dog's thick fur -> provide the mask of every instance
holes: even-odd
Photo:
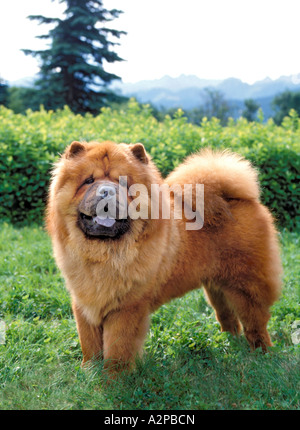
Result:
[[[105,179],[116,184],[120,176],[128,176],[130,184],[142,183],[150,190],[151,184],[161,184],[165,182],[141,144],[130,145],[107,142],[73,142],[66,150],[54,169],[49,195],[46,223],[52,240],[55,258],[61,270],[72,298],[72,303],[83,354],[83,363],[97,356],[103,355],[106,365],[111,368],[117,363],[122,366],[133,364],[135,358],[141,351],[149,323],[149,315],[161,305],[203,285],[208,300],[213,307],[222,330],[238,335],[242,329],[252,349],[259,347],[265,350],[272,344],[267,330],[270,307],[279,296],[281,267],[277,237],[271,214],[260,202],[257,173],[248,161],[230,152],[214,152],[206,150],[191,156],[165,179],[166,184],[204,184],[204,224],[202,229],[193,231],[186,230],[186,219],[144,219],[130,220],[129,230],[117,238],[88,238],[78,224],[78,208],[91,186],[83,181],[91,175],[100,183]]]

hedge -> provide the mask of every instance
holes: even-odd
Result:
[[[259,122],[249,122],[242,118],[236,121],[231,119],[224,128],[215,117],[210,121],[204,119],[200,127],[188,123],[183,112],[179,110],[173,119],[168,116],[161,122],[154,118],[149,106],[140,107],[135,100],[131,100],[125,108],[118,110],[104,108],[98,116],[94,117],[88,114],[84,116],[73,114],[66,106],[63,110],[46,112],[43,108],[37,112],[27,111],[24,116],[0,106],[0,212],[1,220],[19,224],[42,221],[51,167],[53,163],[68,144],[74,140],[113,140],[117,142],[142,142],[150,153],[163,174],[167,174],[189,154],[207,146],[222,149],[228,148],[245,156],[258,168],[262,187],[262,201],[271,209],[278,221],[279,226],[293,229],[300,225],[299,206],[300,161],[299,157],[300,141],[300,120],[294,110],[278,127],[271,119],[267,123]]]

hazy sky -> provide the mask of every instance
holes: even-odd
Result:
[[[300,71],[299,36],[300,0],[294,0],[104,0],[104,6],[110,9],[115,8],[125,11],[120,18],[109,24],[113,28],[127,31],[128,35],[122,37],[116,52],[127,61],[107,66],[106,70],[121,76],[124,82],[134,82],[146,79],[155,79],[167,75],[175,77],[181,74],[194,74],[201,78],[220,79],[236,77],[250,83],[268,77],[275,79],[282,75],[298,75]],[[38,70],[37,60],[20,53],[21,48],[35,49],[45,47],[45,41],[36,40],[36,35],[48,33],[48,26],[41,26],[25,18],[30,14],[43,14],[47,16],[59,16],[64,9],[63,5],[51,0],[15,0],[8,2],[0,0],[0,76],[8,81],[34,75]]]

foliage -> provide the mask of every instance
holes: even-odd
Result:
[[[204,117],[200,127],[188,123],[182,111],[178,110],[173,119],[167,115],[161,123],[154,117],[149,106],[140,106],[134,99],[118,111],[103,107],[100,115],[94,117],[88,113],[84,116],[73,114],[67,106],[63,110],[45,112],[44,108],[37,112],[27,111],[26,115],[16,114],[4,107],[0,107],[0,149],[2,156],[0,162],[0,219],[15,222],[38,222],[42,219],[51,166],[68,144],[74,140],[113,140],[117,142],[142,142],[153,158],[164,176],[182,161],[185,156],[204,147],[223,149],[228,148],[243,155],[254,163],[258,167],[262,186],[262,199],[274,213],[278,219],[280,225],[294,228],[299,220],[299,179],[300,163],[299,159],[300,121],[296,113],[292,111],[289,117],[285,118],[281,127],[276,126],[271,119],[265,125],[261,116],[258,122],[249,123],[246,119],[230,120],[226,127],[222,127],[219,120],[213,118],[209,121]]]
[[[7,106],[8,102],[8,86],[6,82],[0,77],[0,105],[4,105]]]
[[[33,111],[39,111],[41,103],[40,95],[39,91],[35,88],[25,87],[10,87],[8,90],[8,101],[7,106],[11,109],[16,113],[21,113],[25,114],[27,109],[29,108]]]
[[[226,100],[223,93],[218,90],[211,88],[205,88],[203,91],[203,101],[200,107],[192,109],[188,114],[189,121],[195,124],[199,125],[205,116],[207,119],[218,118],[220,121],[221,125],[225,125],[227,122],[231,112],[231,108],[229,104]]]
[[[259,105],[255,100],[251,99],[247,99],[244,101],[245,107],[241,115],[249,121],[254,121],[256,118],[256,113],[260,106]]]
[[[115,9],[111,10],[104,9],[102,0],[87,1],[83,0],[60,0],[61,4],[66,2],[65,19],[43,17],[39,15],[29,16],[30,20],[36,20],[40,23],[54,25],[47,35],[38,36],[39,38],[52,40],[49,49],[35,51],[29,50],[22,50],[27,54],[33,55],[41,60],[40,78],[36,83],[36,87],[39,91],[41,103],[48,109],[56,109],[68,105],[75,113],[83,113],[87,112],[98,113],[101,106],[105,106],[108,101],[122,99],[106,88],[112,80],[121,78],[104,70],[104,62],[111,63],[122,60],[112,49],[117,43],[112,41],[112,38],[119,38],[124,32],[111,29],[106,26],[108,22],[118,17],[121,11]]]
[[[143,358],[134,372],[106,385],[101,363],[93,368],[84,371],[79,367],[82,357],[75,323],[71,313],[70,299],[60,274],[51,255],[51,246],[49,238],[40,226],[32,226],[19,229],[2,223],[0,227],[0,317],[6,326],[5,344],[0,344],[0,409],[107,409],[150,409],[154,410],[233,409],[275,409],[289,410],[299,408],[299,346],[293,343],[292,336],[300,319],[298,299],[299,272],[296,262],[299,257],[299,236],[286,231],[281,234],[282,254],[285,275],[282,297],[273,307],[268,327],[274,344],[272,352],[265,354],[249,352],[247,343],[243,336],[237,340],[227,333],[221,333],[213,312],[206,302],[202,291],[197,290],[160,308],[153,316]]]
[[[287,116],[291,109],[295,110],[299,116],[300,112],[300,91],[296,92],[288,90],[276,96],[275,97],[272,102],[273,109],[275,110],[274,120],[276,124],[281,124],[285,117]]]

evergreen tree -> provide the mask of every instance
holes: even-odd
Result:
[[[126,32],[116,30],[106,27],[106,24],[119,16],[120,10],[106,10],[102,4],[102,0],[58,0],[67,6],[64,19],[43,17],[39,15],[29,16],[30,20],[36,20],[40,23],[55,24],[54,28],[47,35],[37,36],[44,39],[51,39],[51,44],[49,48],[41,51],[23,50],[25,54],[29,54],[39,58],[41,62],[40,75],[36,85],[40,92],[41,102],[48,109],[56,109],[68,105],[74,112],[79,113],[89,112],[98,113],[100,108],[111,101],[116,101],[120,98],[107,89],[108,84],[119,77],[104,70],[104,61],[111,63],[122,60],[111,48],[118,44],[110,39],[119,37]]]

